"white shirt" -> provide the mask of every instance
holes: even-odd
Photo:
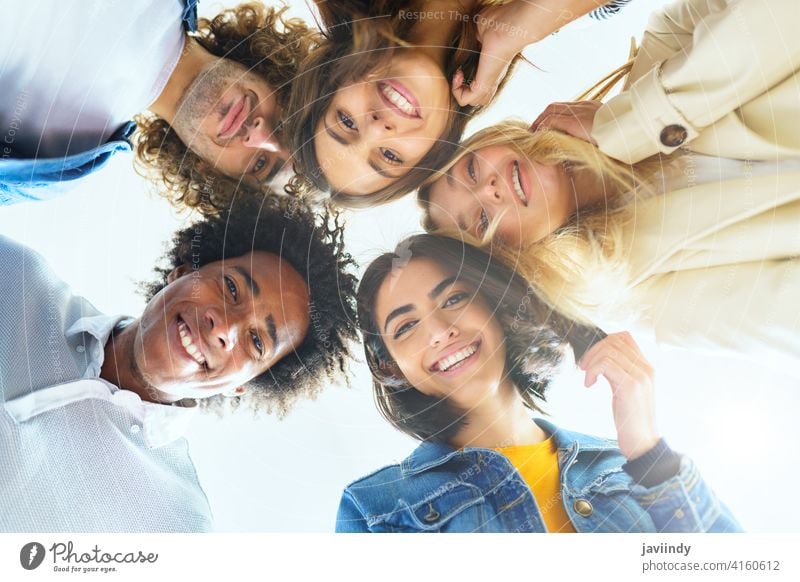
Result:
[[[183,7],[180,0],[94,0],[83,2],[60,0],[10,0],[0,5],[0,16],[5,26],[0,38],[0,85],[3,89],[3,98],[0,104],[0,140],[13,146],[18,157],[59,157],[85,151],[104,143],[115,130],[152,104],[160,94],[179,60],[185,39],[181,18]]]
[[[190,532],[211,530],[211,512],[182,436],[195,410],[142,401],[137,394],[118,387],[100,378],[105,346],[114,327],[129,318],[103,315],[84,299],[72,294],[37,253],[0,235],[0,468],[0,532]]]

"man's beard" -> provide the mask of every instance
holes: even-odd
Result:
[[[183,142],[193,149],[198,145],[202,146],[210,138],[202,133],[202,124],[208,117],[217,116],[221,119],[225,105],[221,101],[222,94],[244,76],[241,65],[222,58],[202,71],[190,85],[180,100],[173,121],[172,126]]]

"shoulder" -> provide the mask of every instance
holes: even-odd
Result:
[[[364,489],[398,481],[403,478],[402,471],[400,463],[396,463],[387,465],[357,479],[351,482],[345,489],[350,491]]]
[[[55,277],[48,263],[41,254],[31,248],[9,238],[0,235],[0,270],[6,283],[11,281],[23,279],[27,280],[33,277],[47,279],[54,279]]]

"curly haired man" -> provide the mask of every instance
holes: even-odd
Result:
[[[303,203],[282,196],[253,196],[239,196],[231,208],[179,231],[154,282],[144,286],[148,302],[139,318],[103,315],[82,297],[74,295],[36,252],[0,236],[0,321],[0,462],[6,469],[0,473],[0,531],[199,531],[211,528],[210,511],[181,435],[195,408],[221,411],[242,405],[283,415],[297,399],[311,398],[346,369],[350,342],[356,339],[353,261],[344,250],[341,225],[333,215],[317,215]]]
[[[129,2],[94,2],[89,8],[50,0],[16,0],[4,8],[3,21],[15,25],[0,38],[0,84],[5,90],[0,110],[0,205],[49,198],[62,193],[72,182],[102,167],[116,152],[130,150],[134,140],[142,169],[164,184],[163,191],[173,202],[215,212],[225,207],[239,180],[252,185],[270,182],[288,159],[279,128],[291,78],[295,76],[299,60],[308,52],[314,36],[302,20],[283,18],[285,8],[267,7],[260,3],[244,4],[225,10],[212,19],[196,19],[197,0],[137,0]],[[132,120],[138,114],[139,131]]]

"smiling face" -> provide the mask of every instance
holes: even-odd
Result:
[[[396,51],[389,66],[369,76],[367,80],[339,88],[315,130],[314,147],[318,163],[332,189],[352,195],[367,195],[385,188],[404,175],[421,160],[444,133],[451,115],[449,85],[441,69],[432,58],[420,51],[409,48]]]
[[[560,166],[546,166],[527,159],[507,145],[493,145],[462,156],[451,169],[431,186],[429,200],[429,212],[432,223],[439,229],[459,229],[480,238],[495,218],[500,216],[495,235],[508,244],[521,246],[538,241],[565,224],[577,209],[566,171]]]
[[[426,395],[447,399],[460,409],[469,410],[500,388],[504,374],[506,353],[502,328],[480,295],[470,286],[458,280],[454,272],[429,259],[413,259],[405,266],[392,272],[379,287],[374,306],[375,323],[390,354],[410,384]]]
[[[268,83],[241,64],[221,57],[204,68],[187,90],[179,104],[172,126],[176,133],[186,145],[207,163],[224,174],[235,179],[243,178],[252,185],[269,182],[281,169],[288,158],[287,151],[275,128],[279,121],[279,110],[274,89]]]
[[[308,290],[301,276],[290,266],[271,253],[256,251],[239,257],[209,263],[195,270],[185,265],[170,273],[169,284],[151,299],[138,323],[133,352],[133,362],[141,377],[159,392],[155,399],[204,398],[236,389],[263,372],[300,345],[309,326]]]

